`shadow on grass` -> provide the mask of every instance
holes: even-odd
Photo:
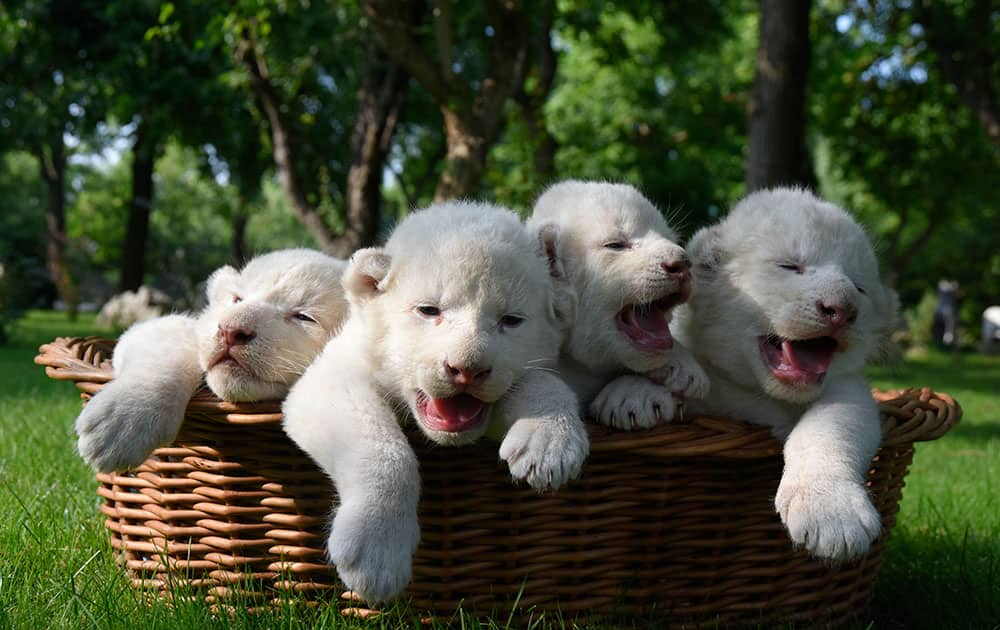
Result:
[[[901,530],[894,533],[887,558],[880,575],[871,612],[876,629],[979,629],[1000,628],[1000,548],[991,532],[960,531],[940,533],[930,536],[925,532]]]

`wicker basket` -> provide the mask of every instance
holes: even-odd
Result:
[[[872,463],[868,481],[886,532],[863,560],[831,567],[794,550],[772,506],[782,468],[781,447],[765,429],[725,419],[703,418],[646,432],[628,434],[591,426],[592,451],[582,477],[556,493],[542,494],[514,484],[490,442],[457,449],[434,448],[412,435],[421,465],[423,491],[420,505],[421,541],[408,594],[414,609],[444,616],[462,610],[560,610],[564,616],[620,615],[713,624],[772,621],[839,623],[866,611],[917,441],[937,439],[959,421],[961,410],[952,398],[925,389],[876,394],[884,417],[884,444]],[[325,529],[333,498],[327,478],[283,435],[279,403],[229,404],[202,390],[192,399],[180,436],[131,473],[98,475],[106,526],[134,585],[167,596],[185,591],[213,603],[268,606],[286,602],[337,601],[342,589],[324,557]],[[62,338],[41,347],[37,360],[52,378],[75,381],[87,398],[111,378],[109,358],[114,342],[96,338]]]

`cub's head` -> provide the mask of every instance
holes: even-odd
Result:
[[[280,399],[339,328],[348,310],[340,281],[346,262],[306,248],[278,251],[254,258],[240,272],[227,265],[214,272],[206,285],[209,303],[198,322],[199,359],[209,387],[223,400],[246,401]]]
[[[820,395],[825,382],[839,373],[858,372],[878,335],[892,321],[894,301],[880,279],[874,249],[862,228],[843,210],[800,189],[776,189],[752,194],[739,203],[721,223],[697,232],[688,245],[700,283],[691,303],[692,348],[734,381],[749,387],[761,387],[769,396],[796,403],[810,402]]]
[[[373,352],[379,383],[407,404],[421,429],[431,440],[451,446],[472,442],[485,432],[490,405],[510,390],[527,369],[544,369],[558,354],[559,339],[549,269],[545,253],[558,247],[554,233],[544,243],[532,238],[513,212],[494,206],[453,201],[411,214],[395,229],[385,247],[359,250],[352,258],[343,279],[353,316],[361,318]]]
[[[597,182],[566,181],[552,186],[537,201],[528,225],[536,231],[556,225],[562,241],[561,255],[566,277],[577,299],[567,341],[569,355],[596,373],[624,368],[644,373],[668,362],[673,340],[669,327],[673,307],[687,299],[690,291],[690,264],[683,248],[676,244],[677,237],[658,210],[636,189],[628,185]]]

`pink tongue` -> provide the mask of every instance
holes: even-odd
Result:
[[[468,394],[462,394],[447,398],[430,398],[427,403],[426,412],[428,419],[433,421],[434,429],[446,431],[459,431],[476,421],[478,416],[485,405],[482,401]]]
[[[638,308],[633,305],[623,310],[620,317],[623,331],[635,345],[643,349],[654,350],[668,349],[672,347],[673,341],[666,318],[662,310],[655,308]]]
[[[827,371],[832,360],[834,350],[830,344],[821,340],[807,341],[796,341],[792,342],[785,340],[782,344],[782,353],[785,361],[801,371],[816,376],[824,375]]]

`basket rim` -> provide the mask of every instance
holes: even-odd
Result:
[[[714,416],[696,416],[641,432],[625,432],[587,422],[592,452],[620,451],[657,457],[702,456],[710,455],[734,458],[757,458],[779,455],[783,446],[766,427],[734,419]],[[888,391],[872,390],[882,417],[883,446],[896,446],[937,439],[959,423],[963,412],[960,406],[950,395],[923,387]],[[86,400],[113,379],[111,361],[115,340],[97,336],[84,337],[60,337],[41,346],[34,362],[45,367],[47,376],[56,380],[73,381]],[[282,421],[281,400],[246,403],[223,402],[204,386],[194,395],[187,408],[187,413],[210,417],[223,424],[240,425],[278,424]]]

